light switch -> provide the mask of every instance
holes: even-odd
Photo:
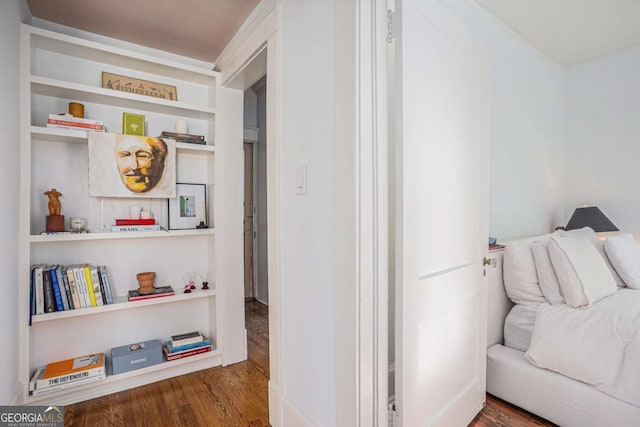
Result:
[[[307,192],[307,166],[296,167],[296,195],[305,195]]]

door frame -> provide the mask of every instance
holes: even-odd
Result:
[[[354,1],[346,5],[348,16],[340,16],[342,24],[357,22],[353,43],[356,56],[356,71],[352,78],[356,84],[355,141],[354,145],[356,216],[356,280],[350,313],[355,319],[354,342],[346,353],[353,354],[353,360],[343,361],[355,369],[355,379],[343,397],[357,407],[348,410],[349,425],[366,426],[388,426],[388,420],[388,202],[388,150],[386,89],[387,45],[387,0]],[[265,50],[267,54],[267,167],[269,318],[270,346],[269,415],[271,424],[275,427],[282,426],[284,408],[288,401],[282,382],[283,375],[282,350],[281,251],[282,241],[280,196],[281,148],[279,140],[281,134],[280,99],[277,95],[282,83],[282,70],[279,65],[282,32],[278,31],[280,18],[280,0],[263,0],[257,7],[222,53],[215,67],[221,69],[223,86],[237,84],[253,60]],[[338,407],[336,417],[338,423],[343,415]],[[301,419],[302,423],[309,424],[310,420]]]
[[[252,209],[252,228],[253,232],[252,237],[252,296],[253,300],[258,300],[257,296],[258,292],[257,275],[257,223],[258,225],[257,216],[257,190],[256,186],[257,182],[256,173],[257,149],[258,141],[249,139],[245,136],[243,140],[243,144],[250,144],[252,147],[252,170],[251,174],[252,180],[252,200],[253,204]],[[244,174],[245,182],[246,180],[246,170]]]

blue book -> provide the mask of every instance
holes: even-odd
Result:
[[[62,301],[62,297],[59,283],[57,277],[56,266],[52,266],[49,271],[51,283],[56,309],[56,311],[64,311],[64,306]]]
[[[58,265],[55,269],[56,274],[56,278],[59,286],[63,308],[65,311],[70,309],[67,291],[65,287],[61,271],[62,271],[62,267]]]
[[[171,344],[171,341],[167,341],[165,344],[169,352],[170,353],[179,352],[183,351],[211,345],[211,341],[209,340],[205,340],[200,342],[173,347]]]

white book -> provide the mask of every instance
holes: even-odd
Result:
[[[78,265],[73,266],[74,275],[76,280],[77,288],[79,293],[80,303],[82,308],[86,308],[91,306],[88,295],[87,286],[84,275],[84,268]]]
[[[43,265],[39,265],[35,267],[34,276],[34,281],[36,304],[36,314],[44,314],[44,305],[43,270]]]
[[[102,374],[100,375],[94,376],[81,380],[65,383],[41,389],[34,389],[31,393],[32,396],[38,396],[43,395],[54,392],[83,385],[93,383],[102,380],[106,379],[106,374]]]
[[[104,303],[98,275],[97,266],[90,266],[90,272],[93,285],[94,289],[94,293],[96,301],[96,305],[101,307]]]
[[[77,285],[73,271],[73,266],[70,266],[65,269],[67,276],[71,292],[74,305],[75,309],[83,307],[80,303],[79,295],[78,294]]]
[[[91,378],[101,376],[103,379],[106,373],[105,366],[104,365],[77,372],[70,373],[48,378],[42,378],[42,377],[47,367],[42,367],[37,369],[31,379],[29,385],[29,389],[30,391],[47,389],[67,384],[76,384],[87,380]]]

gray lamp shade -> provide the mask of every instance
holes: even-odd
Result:
[[[601,232],[620,231],[602,212],[598,207],[593,206],[576,208],[565,228],[567,230],[577,229],[589,226],[596,232]]]

